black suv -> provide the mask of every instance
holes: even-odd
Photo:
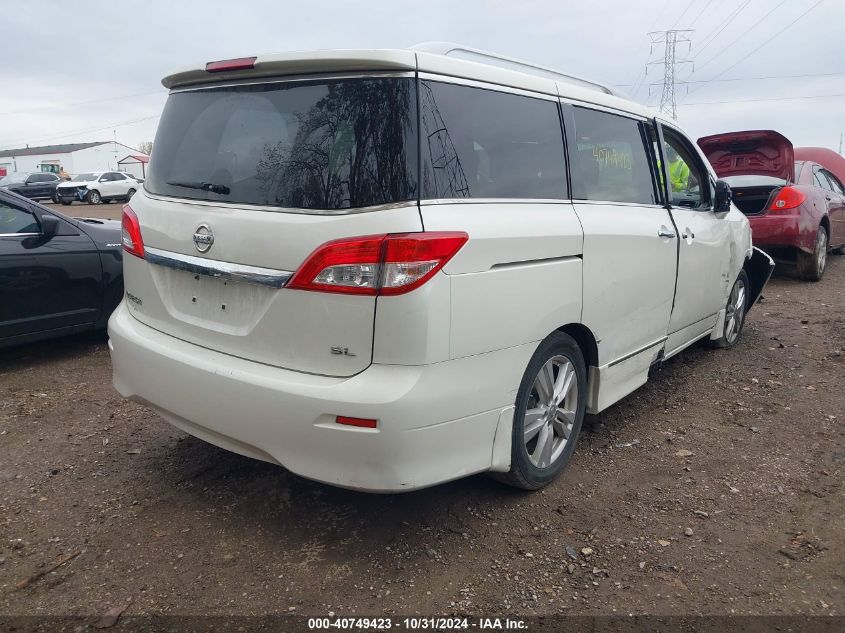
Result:
[[[18,172],[0,178],[0,187],[3,187],[12,192],[34,200],[43,199],[51,199],[54,203],[58,201],[56,190],[57,185],[61,182],[58,176],[54,174],[45,172]]]

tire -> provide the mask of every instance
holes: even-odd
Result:
[[[828,244],[828,237],[827,230],[821,225],[817,231],[813,252],[809,254],[799,250],[796,256],[796,264],[798,272],[802,279],[809,281],[820,281],[826,268]]]
[[[92,190],[87,193],[85,199],[88,204],[92,205],[99,204],[102,200],[100,193],[96,190]]]
[[[709,341],[712,347],[721,348],[731,348],[738,342],[742,331],[747,313],[750,284],[748,276],[745,270],[741,270],[730,292],[726,306],[726,314],[723,327],[722,336],[718,339]]]
[[[60,201],[57,193],[55,192],[54,192],[51,197],[51,199],[54,204],[59,202]]]
[[[136,192],[135,188],[130,188],[127,193],[125,200],[127,202],[129,202]]]
[[[73,201],[69,200],[60,199],[61,204],[65,206],[69,206],[73,203],[71,202]]]
[[[525,490],[536,490],[550,483],[562,472],[570,460],[579,436],[586,408],[587,374],[583,355],[575,340],[562,332],[555,332],[542,342],[528,364],[518,391],[515,406],[512,435],[511,468],[507,473],[492,473],[493,477],[509,485]]]

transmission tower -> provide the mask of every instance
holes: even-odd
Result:
[[[686,64],[692,64],[691,60],[678,58],[676,54],[677,44],[688,44],[688,53],[691,47],[691,39],[692,29],[672,29],[670,30],[647,33],[651,41],[651,48],[652,54],[656,46],[663,45],[663,60],[650,61],[646,65],[646,75],[650,66],[663,66],[663,81],[652,85],[662,85],[662,90],[659,110],[673,119],[677,119],[676,86],[676,68]]]

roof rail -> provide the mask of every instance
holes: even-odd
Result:
[[[512,58],[450,42],[433,41],[421,43],[411,46],[409,50],[463,58],[472,61],[476,61],[513,69],[519,68],[527,69],[533,74],[540,74],[549,78],[575,84],[603,92],[611,95],[620,96],[620,93],[608,86],[551,68],[518,59]]]

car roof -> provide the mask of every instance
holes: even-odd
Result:
[[[525,90],[603,106],[650,118],[654,116],[654,112],[645,106],[630,100],[608,87],[598,83],[547,68],[456,45],[444,52],[432,52],[428,44],[414,49],[378,49],[301,51],[259,55],[248,69],[208,73],[205,64],[189,67],[166,76],[161,82],[167,89],[173,89],[260,78],[332,73],[379,72],[410,72],[429,73]],[[470,52],[471,59],[455,56],[454,51]]]

